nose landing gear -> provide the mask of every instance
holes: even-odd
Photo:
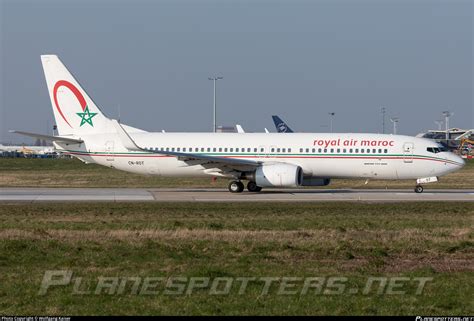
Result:
[[[421,185],[417,185],[414,190],[416,193],[422,193],[423,191],[423,187]]]

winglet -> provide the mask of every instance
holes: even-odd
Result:
[[[236,123],[236,128],[238,133],[245,133],[245,131],[241,125],[237,124]]]

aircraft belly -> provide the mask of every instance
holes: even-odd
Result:
[[[397,179],[397,174],[393,162],[385,160],[376,160],[356,159],[331,159],[312,160],[310,164],[306,165],[312,173],[312,176],[318,177],[341,178],[369,178],[392,179]]]

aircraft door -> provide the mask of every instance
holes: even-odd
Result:
[[[277,147],[274,145],[270,145],[268,148],[267,153],[267,157],[271,157],[276,153]]]
[[[268,152],[266,146],[262,145],[261,144],[258,148],[257,155],[261,158],[268,157]]]
[[[114,141],[107,141],[105,145],[105,151],[107,155],[106,157],[106,161],[111,162],[115,161],[114,160]]]
[[[414,145],[412,142],[405,142],[403,146],[403,155],[404,163],[413,163],[413,159]]]

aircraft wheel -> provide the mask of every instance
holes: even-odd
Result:
[[[422,193],[423,191],[423,187],[421,185],[417,185],[414,190],[416,193]]]
[[[231,181],[228,186],[229,191],[232,193],[239,193],[243,192],[244,188],[244,184],[242,182],[238,181]]]
[[[262,187],[258,186],[257,185],[255,182],[251,181],[249,181],[247,185],[247,188],[249,192],[260,192],[262,189]]]

